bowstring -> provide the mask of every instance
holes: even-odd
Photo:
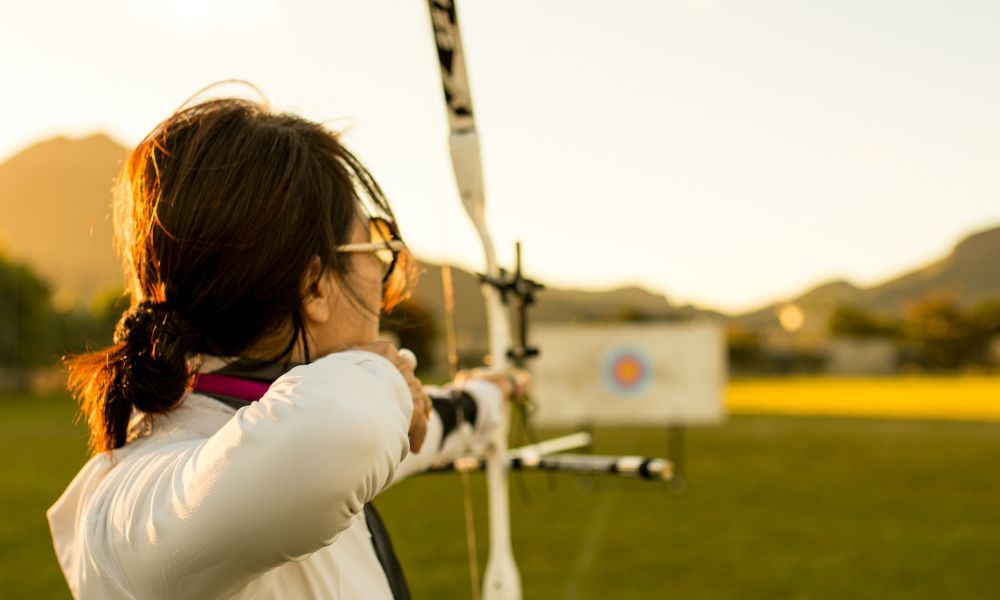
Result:
[[[439,200],[443,251],[440,265],[445,317],[445,326],[449,375],[449,379],[452,383],[453,402],[460,414],[460,421],[465,421],[461,417],[462,404],[459,400],[460,389],[456,380],[459,370],[459,364],[454,304],[454,289],[451,266],[449,261],[445,233],[446,231],[442,198],[439,193]],[[472,599],[479,600],[480,592],[477,543],[475,529],[475,519],[469,474],[466,470],[460,470],[460,477],[462,484],[466,541]]]

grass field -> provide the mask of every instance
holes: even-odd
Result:
[[[531,500],[520,499],[516,477],[512,487],[513,538],[527,598],[994,598],[1000,585],[1000,467],[1000,423],[736,414],[721,426],[692,429],[687,435],[687,489],[679,494],[666,486],[626,480],[533,475],[522,478]],[[0,596],[7,598],[68,598],[50,546],[44,513],[84,461],[85,434],[70,422],[74,407],[64,395],[0,398],[0,447],[7,458],[0,466],[3,519],[0,529]],[[376,502],[386,519],[416,598],[467,598],[469,594],[460,480],[451,474],[418,477],[386,492]],[[771,411],[747,398],[801,398],[804,407],[838,395],[828,391],[839,382],[791,380],[784,382],[739,382],[729,394],[735,409]],[[665,454],[667,437],[663,431],[597,431],[595,452]],[[481,561],[486,551],[485,495],[482,477],[472,476]],[[926,389],[940,389],[944,404],[967,382],[930,380]],[[878,397],[863,399],[859,387],[848,400],[862,406],[880,403]],[[893,396],[888,379],[878,391]]]

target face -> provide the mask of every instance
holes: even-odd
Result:
[[[629,396],[641,393],[651,385],[653,378],[652,362],[649,356],[639,348],[633,347],[622,347],[610,351],[605,357],[603,363],[602,378],[607,388],[614,394]]]
[[[640,427],[718,423],[725,415],[725,388],[727,377],[725,332],[721,323],[705,320],[686,322],[642,323],[595,323],[539,324],[533,331],[535,342],[546,349],[533,365],[533,390],[538,403],[537,422],[548,427],[569,428],[585,425],[617,427]]]

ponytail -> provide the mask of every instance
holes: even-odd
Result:
[[[116,328],[113,346],[65,359],[69,372],[69,387],[80,404],[80,415],[87,420],[90,431],[90,450],[94,454],[122,447],[128,440],[129,425],[133,408],[147,415],[165,413],[177,405],[187,389],[190,377],[187,358],[198,342],[197,331],[181,317],[162,303],[143,301],[129,309],[121,318]]]

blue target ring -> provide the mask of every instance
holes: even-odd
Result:
[[[631,396],[640,394],[648,388],[652,383],[654,376],[652,361],[647,353],[638,347],[625,346],[610,350],[605,356],[602,365],[602,379],[608,390],[617,395]]]

